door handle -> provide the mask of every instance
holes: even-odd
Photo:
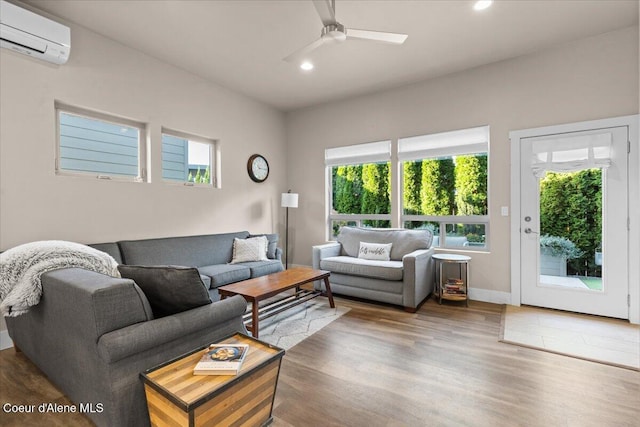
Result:
[[[526,234],[540,234],[537,232],[533,232],[531,228],[525,228],[524,231]]]

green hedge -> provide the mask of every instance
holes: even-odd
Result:
[[[568,274],[587,274],[591,276],[597,275],[600,267],[595,265],[594,255],[596,250],[600,250],[602,231],[602,184],[602,175],[600,169],[590,169],[582,171],[567,173],[547,173],[540,183],[540,212],[541,234],[562,237],[567,239],[574,243],[583,254],[568,262]]]

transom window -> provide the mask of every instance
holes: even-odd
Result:
[[[91,176],[101,179],[118,179],[138,181],[144,181],[146,177],[146,170],[141,166],[145,164],[145,145],[140,143],[146,133],[146,125],[130,120],[62,105],[56,103],[57,127],[57,143],[56,174],[73,174]]]
[[[171,130],[162,129],[162,174],[163,180],[183,183],[187,185],[196,185],[217,186],[215,163],[215,159],[217,155],[217,145],[215,140],[194,136]]]

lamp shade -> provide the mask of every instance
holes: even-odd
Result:
[[[282,193],[281,202],[281,207],[293,208],[297,208],[298,206],[298,194],[296,193]]]

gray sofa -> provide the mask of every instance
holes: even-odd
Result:
[[[230,233],[150,239],[122,241],[89,245],[111,255],[119,264],[134,265],[171,265],[197,267],[203,281],[208,286],[211,299],[215,301],[219,300],[217,288],[224,285],[277,272],[284,269],[281,260],[282,251],[278,246],[278,234],[264,234],[269,241],[268,260],[242,263],[238,264],[230,264],[233,252],[233,243],[235,238],[244,239],[254,236],[247,231]]]
[[[277,236],[268,234],[272,259],[239,264],[230,264],[234,237],[247,238],[248,232],[223,234],[115,242],[90,245],[111,254],[120,264],[196,266],[208,282],[213,303],[161,318],[154,318],[149,302],[139,286],[129,279],[115,278],[78,268],[59,269],[42,275],[42,296],[40,303],[21,316],[5,318],[10,336],[16,346],[75,404],[101,404],[102,410],[86,414],[99,426],[148,426],[149,422],[143,385],[138,374],[147,369],[236,332],[247,333],[241,318],[246,309],[246,301],[240,296],[219,300],[217,286],[282,270],[280,250],[275,247]]]
[[[333,293],[356,297],[403,306],[406,311],[415,312],[420,303],[433,292],[434,278],[432,235],[430,230],[378,229],[347,227],[342,227],[335,242],[314,246],[312,250],[313,268],[331,271],[330,282]],[[391,242],[390,261],[384,261],[363,259],[358,257],[361,242],[378,244]],[[315,289],[322,289],[324,285],[316,282]]]

